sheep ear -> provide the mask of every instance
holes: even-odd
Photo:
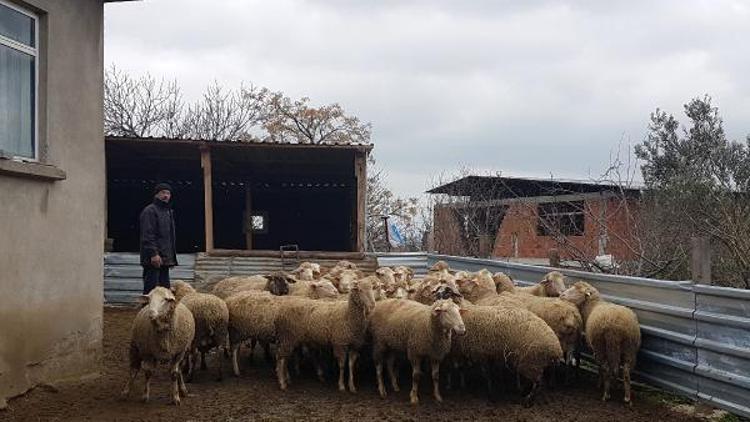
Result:
[[[586,297],[590,297],[591,296],[591,292],[590,291],[586,291],[585,294]]]
[[[465,313],[469,312],[469,310],[464,308],[460,308],[459,311],[460,315],[464,315]]]
[[[173,296],[166,296],[164,299],[169,302],[175,302],[176,300],[177,299]]]
[[[436,316],[440,315],[443,311],[443,309],[439,308],[435,308],[432,310],[432,314],[435,316]]]
[[[318,288],[320,286],[316,283],[312,283],[308,286],[314,290]]]
[[[141,295],[139,296],[137,301],[142,305],[145,305],[149,303],[149,299],[150,299],[148,295]]]

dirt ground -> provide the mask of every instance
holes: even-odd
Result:
[[[617,400],[601,404],[594,377],[584,375],[575,384],[548,391],[545,403],[538,403],[529,409],[520,406],[516,395],[501,396],[496,402],[489,402],[481,385],[472,386],[466,391],[443,391],[445,402],[439,405],[432,400],[429,377],[425,377],[420,390],[422,403],[418,406],[409,405],[408,398],[409,373],[404,373],[401,379],[402,393],[391,394],[384,400],[378,396],[371,369],[363,366],[358,379],[359,392],[355,394],[338,392],[333,381],[321,384],[310,374],[294,378],[289,391],[283,394],[278,388],[271,367],[258,355],[251,365],[243,355],[244,374],[238,379],[231,375],[228,360],[223,383],[215,382],[215,354],[208,359],[209,371],[199,373],[192,384],[187,384],[191,395],[184,398],[180,407],[169,405],[169,384],[164,365],[152,382],[151,402],[144,404],[138,400],[144,379],[140,375],[129,400],[121,401],[118,397],[127,375],[127,349],[130,325],[136,311],[129,309],[105,308],[104,341],[104,371],[100,378],[49,388],[40,388],[11,401],[9,411],[0,412],[0,421],[154,421],[169,420],[192,421],[297,420],[383,420],[387,421],[420,420],[480,421],[489,420],[546,421],[656,421],[663,422],[701,420],[674,411],[662,401],[665,395],[636,390],[633,409],[629,409]],[[622,390],[616,389],[613,394],[619,398]]]

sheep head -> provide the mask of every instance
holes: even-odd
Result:
[[[564,281],[565,281],[565,277],[561,272],[554,271],[545,275],[541,282],[541,283],[545,290],[546,295],[550,297],[556,297],[560,295],[566,288]]]
[[[339,296],[339,292],[332,282],[322,279],[310,283],[310,287],[314,292],[313,296],[318,299],[335,298]]]
[[[462,311],[457,304],[450,300],[442,299],[435,302],[431,307],[432,318],[438,322],[443,330],[447,333],[453,332],[459,335],[465,334],[466,329],[461,315]]]
[[[372,276],[353,281],[350,285],[350,300],[353,300],[363,306],[365,316],[369,316],[375,305],[375,299],[373,289],[374,284],[378,282],[377,278]]]
[[[572,286],[560,294],[560,298],[576,305],[580,307],[587,302],[600,299],[600,295],[599,291],[588,283],[582,281],[578,281]]]
[[[174,296],[177,301],[181,301],[183,297],[189,294],[197,292],[191,285],[184,281],[178,280],[174,280],[171,284],[170,290]]]
[[[148,309],[147,314],[151,322],[155,327],[157,331],[166,331],[170,329],[172,319],[177,303],[175,296],[169,289],[159,286],[151,291],[148,295],[142,295],[144,306]]]
[[[266,285],[266,289],[272,294],[277,296],[286,295],[289,293],[288,279],[289,277],[282,273],[274,273],[265,277],[269,280]]]
[[[512,292],[515,287],[515,283],[511,277],[502,272],[498,272],[491,276],[495,284],[497,293],[508,292]]]

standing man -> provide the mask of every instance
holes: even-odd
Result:
[[[170,287],[169,269],[177,265],[174,216],[171,206],[172,187],[165,183],[158,183],[154,190],[154,198],[152,203],[144,208],[140,215],[140,226],[141,264],[143,268],[143,293],[147,294],[158,285],[168,288]]]

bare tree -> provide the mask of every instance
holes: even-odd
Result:
[[[184,117],[184,136],[196,139],[221,140],[238,140],[254,137],[252,131],[259,128],[265,117],[265,102],[268,95],[268,90],[264,88],[259,88],[252,85],[248,87],[242,86],[236,91],[225,89],[215,82],[208,87],[200,101],[190,106]]]
[[[163,79],[158,80],[150,75],[146,75],[136,79],[112,66],[105,73],[104,98],[104,123],[105,133],[113,135],[141,137],[161,135],[165,129],[170,130],[176,130],[170,125],[179,119],[183,105],[181,92],[176,82]]]
[[[370,123],[364,123],[354,116],[347,115],[339,104],[334,104],[317,107],[310,106],[310,99],[306,97],[296,100],[291,99],[280,93],[274,93],[268,97],[267,106],[267,115],[264,126],[270,140],[274,142],[287,143],[307,143],[311,144],[326,143],[366,143],[370,141],[372,127]]]

